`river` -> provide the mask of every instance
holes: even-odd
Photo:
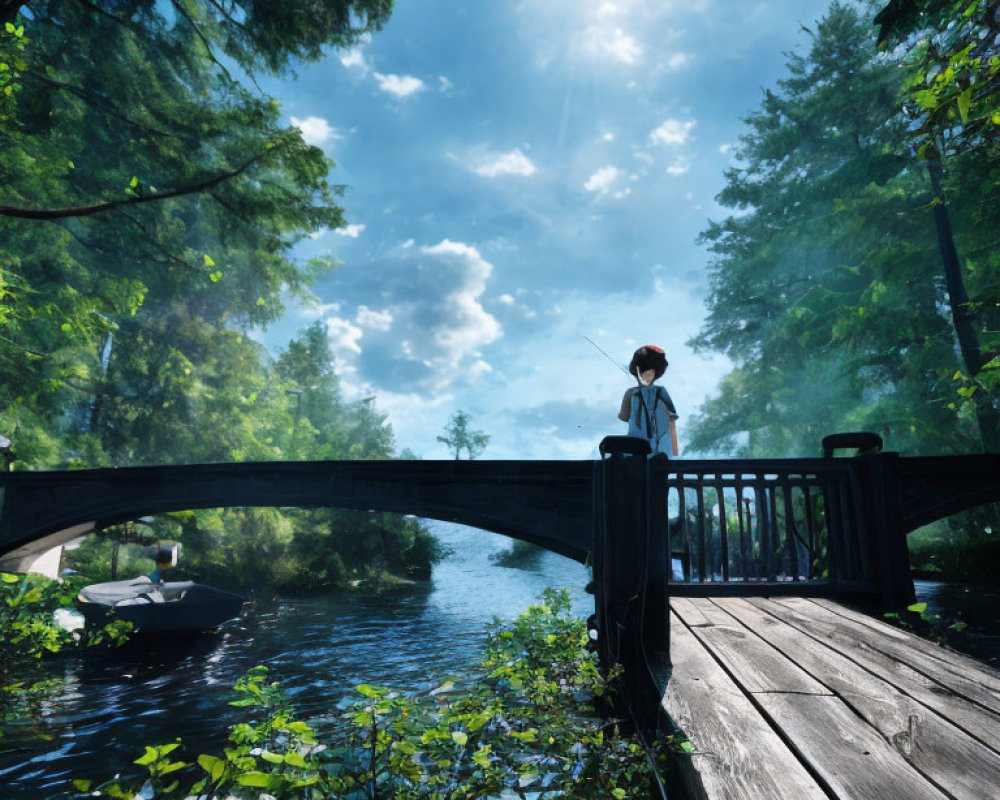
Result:
[[[228,726],[240,718],[240,711],[225,704],[234,697],[229,687],[251,666],[266,663],[306,718],[333,714],[348,700],[358,698],[351,688],[360,683],[382,684],[406,691],[432,689],[447,677],[462,678],[474,673],[482,648],[485,628],[495,616],[510,621],[536,600],[547,586],[570,589],[574,613],[584,617],[593,612],[593,598],[583,591],[589,575],[583,566],[550,552],[541,552],[524,570],[493,566],[489,556],[510,547],[510,539],[478,530],[440,523],[428,523],[452,555],[436,567],[430,584],[379,596],[353,595],[282,601],[261,607],[256,614],[213,635],[187,643],[137,649],[52,661],[52,669],[63,681],[63,690],[45,707],[42,717],[13,727],[0,743],[0,800],[52,800],[76,797],[70,781],[81,777],[101,781],[117,773],[141,775],[141,768],[132,764],[147,744],[167,743],[181,736],[189,753],[219,752]]]
[[[589,577],[585,567],[552,553],[542,552],[524,570],[495,567],[489,557],[509,547],[510,539],[473,529],[439,523],[428,523],[453,554],[435,568],[431,583],[391,594],[320,597],[262,605],[255,614],[215,634],[182,644],[136,647],[52,660],[49,674],[61,679],[62,690],[45,706],[41,718],[10,727],[0,745],[0,800],[65,800],[75,795],[69,781],[76,778],[104,780],[118,772],[139,776],[142,769],[132,764],[144,744],[165,743],[182,736],[189,753],[217,752],[223,744],[227,727],[240,718],[240,711],[225,705],[233,696],[230,687],[251,666],[266,663],[306,718],[328,717],[356,696],[351,687],[361,683],[381,684],[406,691],[430,690],[448,677],[461,679],[474,673],[482,648],[484,630],[494,617],[512,620],[549,587],[570,589],[574,612],[584,618],[593,611],[593,598],[582,590]],[[1000,592],[918,580],[918,599],[947,621],[962,617],[970,624],[964,640],[980,659],[1000,666],[1000,628],[997,623]]]

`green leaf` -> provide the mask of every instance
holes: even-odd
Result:
[[[461,731],[452,731],[451,736],[452,740],[459,746],[463,747],[467,744],[468,740],[468,735]]]
[[[271,781],[271,775],[257,771],[251,771],[238,776],[237,781],[241,785],[261,788],[270,786]]]
[[[385,694],[385,691],[369,684],[362,684],[355,686],[355,690],[364,696],[370,698],[377,698]]]
[[[961,92],[956,100],[963,125],[967,124],[968,120],[969,110],[971,103],[972,92],[971,87]]]
[[[159,754],[156,747],[145,746],[145,751],[144,755],[134,761],[135,764],[143,766],[147,766],[153,763],[159,759]]]
[[[215,271],[209,274],[209,278],[213,283],[217,283],[221,279],[222,275],[222,271]]]
[[[204,254],[204,262],[205,266],[210,267],[215,266],[215,263],[209,254]]]
[[[273,764],[280,764],[285,762],[285,756],[280,754],[271,752],[267,750],[263,750],[260,755],[261,758],[266,761]]]
[[[224,773],[226,768],[226,763],[223,759],[209,755],[202,754],[198,757],[197,762],[208,774],[210,778],[213,782],[218,781]]]
[[[137,177],[133,176],[128,184],[130,188],[136,188],[138,185],[139,181]]]
[[[284,762],[291,766],[301,768],[307,768],[308,764],[301,754],[296,751],[290,751],[284,755]]]
[[[72,782],[74,787],[81,793],[89,793],[92,782],[91,780],[77,779]]]
[[[917,613],[921,613],[925,611],[927,607],[927,602],[920,602],[907,606],[907,610]]]

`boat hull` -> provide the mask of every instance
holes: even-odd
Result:
[[[210,630],[239,615],[243,604],[241,596],[212,587],[190,582],[156,584],[146,579],[89,585],[80,592],[77,605],[89,626],[102,625],[110,621],[121,620],[131,622],[139,633],[182,632],[194,632]]]

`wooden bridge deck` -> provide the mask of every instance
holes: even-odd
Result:
[[[979,662],[945,649],[829,600],[794,598],[673,598],[671,637],[673,671],[662,705],[695,746],[693,755],[678,757],[691,796],[714,800],[931,800],[1000,800],[1000,673]]]

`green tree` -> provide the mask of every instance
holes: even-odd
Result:
[[[255,72],[289,74],[291,62],[319,58],[324,48],[348,45],[383,23],[392,7],[388,0],[290,3],[142,2],[38,1],[1,3],[0,70],[0,303],[0,423],[19,444],[18,454],[26,466],[58,463],[58,439],[67,433],[67,407],[94,405],[85,428],[92,438],[74,444],[78,454],[103,461],[136,462],[116,444],[139,417],[153,426],[178,427],[191,409],[166,397],[151,411],[131,388],[158,376],[157,395],[184,388],[180,376],[161,370],[157,360],[167,350],[192,389],[213,377],[202,373],[202,360],[219,366],[234,333],[273,321],[282,313],[281,287],[302,295],[329,260],[303,264],[291,257],[291,247],[311,231],[344,223],[335,201],[339,189],[327,180],[332,162],[281,121],[277,103],[251,86]],[[174,343],[168,321],[194,324],[199,334]],[[155,461],[177,460],[179,448],[147,448]],[[203,335],[208,328],[219,333],[220,357],[213,356],[214,339]],[[109,360],[104,356],[109,335],[115,340]],[[221,62],[244,71],[235,77]]]
[[[817,452],[821,437],[832,430],[863,428],[880,432],[894,450],[946,453],[975,447],[978,431],[949,406],[956,399],[954,331],[942,310],[946,305],[924,177],[905,148],[906,119],[899,111],[898,97],[905,75],[887,60],[877,58],[871,19],[863,11],[835,2],[818,25],[807,55],[789,54],[788,73],[745,121],[748,127],[736,152],[742,164],[729,170],[718,202],[738,212],[709,226],[701,237],[713,254],[708,319],[693,346],[725,352],[736,364],[717,397],[704,405],[692,431],[692,446],[705,451],[743,442],[744,452],[756,455],[799,455]]]
[[[437,436],[437,440],[446,445],[454,454],[456,460],[460,459],[462,451],[466,451],[469,459],[473,460],[484,451],[491,437],[480,431],[469,430],[470,414],[460,410],[454,413],[445,428],[446,436]]]
[[[1000,266],[995,247],[997,181],[995,177],[1000,149],[1000,30],[996,23],[998,5],[993,0],[892,0],[875,19],[881,26],[879,38],[882,47],[903,50],[902,64],[908,75],[904,88],[905,108],[911,120],[907,137],[919,159],[926,163],[949,306],[965,371],[954,373],[962,383],[962,408],[976,417],[985,449],[1000,452],[1000,292],[995,277]]]

